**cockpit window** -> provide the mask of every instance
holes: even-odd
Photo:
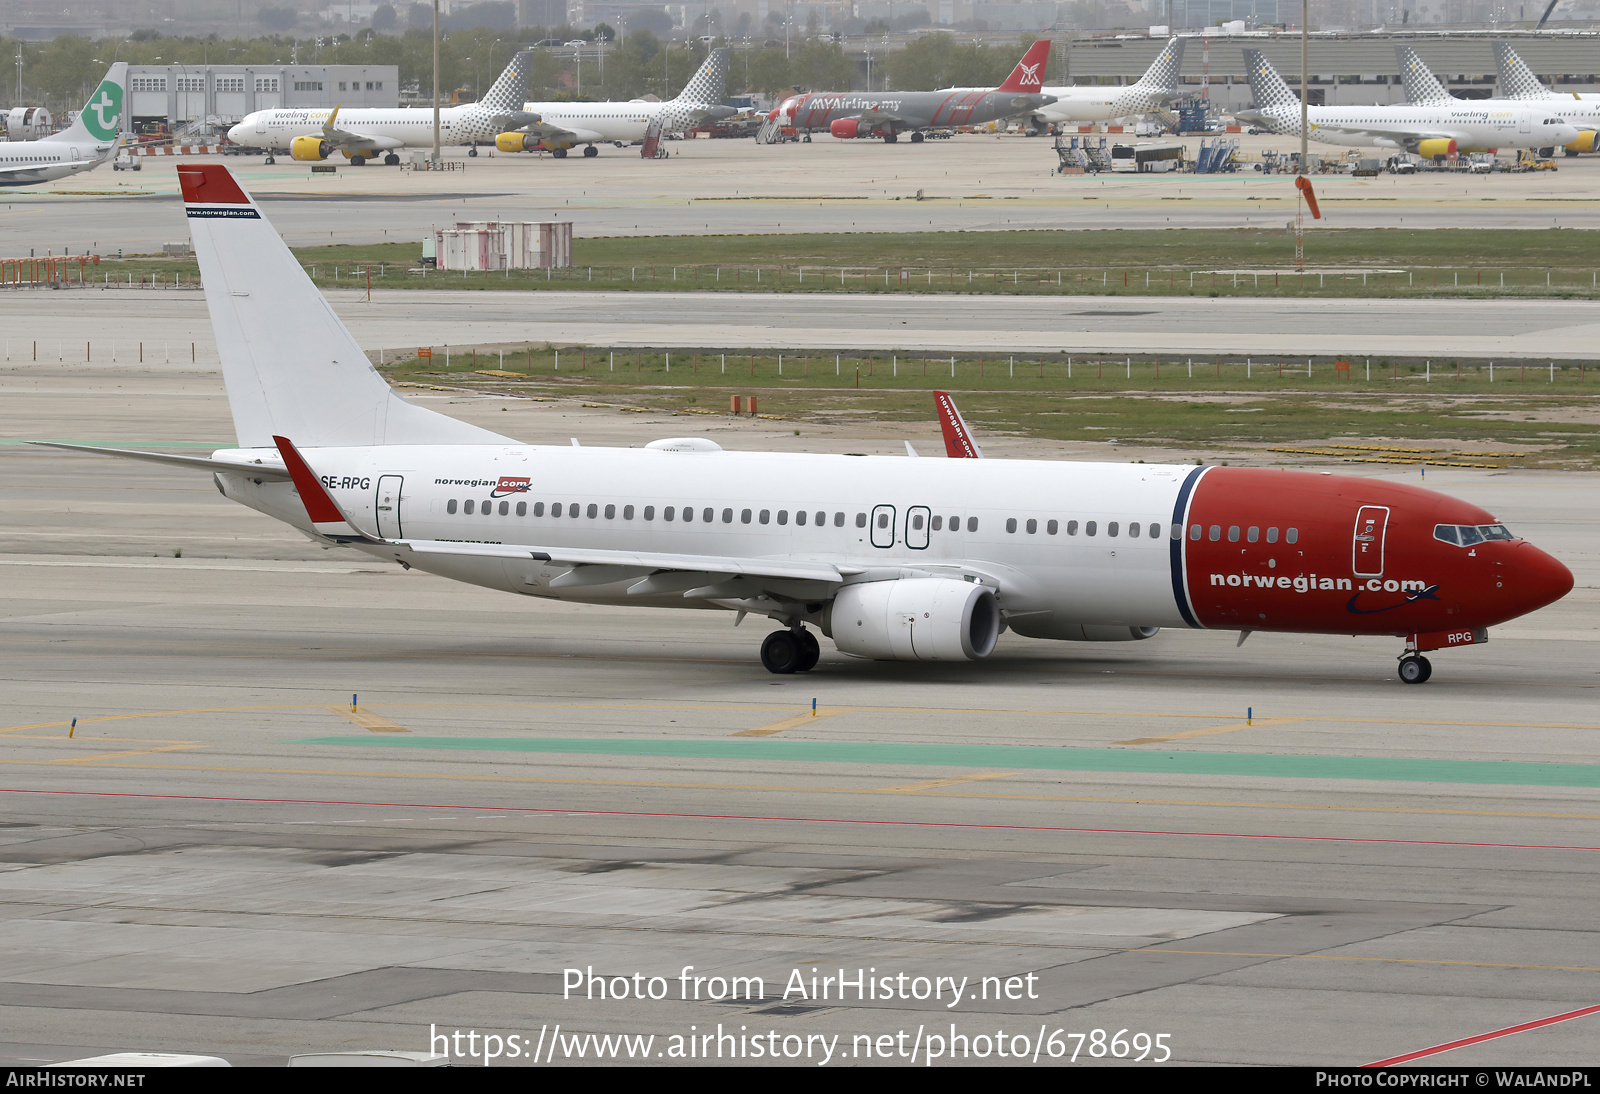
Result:
[[[1479,526],[1447,525],[1440,524],[1435,527],[1434,538],[1453,545],[1468,547],[1485,541],[1510,540],[1516,538],[1504,525],[1496,524]]]

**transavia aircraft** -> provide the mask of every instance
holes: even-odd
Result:
[[[728,118],[738,111],[722,103],[729,64],[729,50],[715,48],[676,98],[664,102],[634,101],[525,103],[522,109],[500,120],[506,131],[495,136],[496,147],[503,152],[550,150],[555,158],[564,158],[571,147],[584,145],[584,156],[597,156],[596,142],[630,143],[644,140],[653,123],[661,134],[679,132],[709,119]]]
[[[202,164],[177,168],[240,446],[202,457],[94,449],[212,473],[221,493],[331,544],[468,583],[523,595],[582,602],[707,609],[770,617],[780,625],[762,643],[762,663],[777,674],[810,670],[820,654],[813,626],[847,654],[894,661],[977,660],[991,655],[1004,628],[1038,639],[1109,641],[1148,639],[1162,627],[1378,635],[1402,638],[1401,679],[1420,684],[1432,672],[1423,651],[1484,642],[1487,628],[1560,599],[1574,584],[1567,568],[1474,505],[1416,487],[1329,475],[1242,468],[728,452],[703,438],[667,439],[635,449],[527,445],[409,403],[386,385],[251,199],[224,166]],[[978,457],[970,438],[955,438],[948,451]],[[947,435],[961,428],[959,415],[940,409]]]
[[[1307,106],[1308,137],[1329,144],[1396,148],[1430,157],[1461,152],[1565,146],[1579,139],[1579,130],[1537,103],[1489,105],[1474,100],[1454,100],[1449,104],[1393,106]],[[1243,51],[1256,108],[1236,113],[1237,119],[1263,125],[1280,134],[1300,135],[1300,100],[1258,50]]]
[[[51,181],[95,168],[115,155],[121,143],[120,135],[127,64],[117,61],[97,87],[73,124],[61,132],[36,141],[0,142],[0,186],[18,186]]]
[[[346,110],[336,106],[330,110],[277,108],[252,112],[227,132],[230,140],[242,146],[273,150],[287,149],[294,160],[319,161],[341,152],[357,167],[381,155],[388,166],[399,165],[398,149],[405,147],[432,148],[434,136],[434,112],[432,108],[358,108]],[[503,119],[520,109],[526,92],[531,52],[517,53],[480,102],[439,109],[439,126],[442,145],[471,145],[470,155],[476,155],[478,143],[492,143],[504,127]]]
[[[915,92],[814,92],[788,98],[769,114],[769,121],[806,132],[827,130],[835,138],[875,137],[894,144],[900,132],[910,131],[912,143],[922,141],[921,128],[981,124],[1021,114],[1029,114],[1055,101],[1052,96],[1038,92],[1051,43],[1047,40],[1035,41],[1012,74],[998,88]]]
[[[1031,112],[1029,116],[1036,126],[1101,121],[1143,114],[1162,109],[1172,100],[1180,96],[1178,81],[1182,64],[1184,39],[1173,37],[1139,80],[1131,85],[1120,87],[1080,86],[1041,86],[1044,71],[1024,73],[1024,85],[1044,95],[1053,97],[1054,101]],[[949,89],[964,92],[980,89]]]

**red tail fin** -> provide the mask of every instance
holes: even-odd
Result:
[[[982,455],[952,398],[946,391],[934,391],[937,409],[948,458],[982,458]]]
[[[1050,40],[1038,40],[1028,50],[1018,65],[1006,80],[995,90],[1004,92],[1039,93],[1046,74],[1046,64],[1052,43]]]

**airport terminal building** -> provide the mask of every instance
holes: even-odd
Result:
[[[399,96],[398,66],[392,65],[171,65],[128,67],[126,123],[134,132],[207,133],[236,123],[255,110],[282,107],[327,108],[337,105],[348,107],[397,107]]]

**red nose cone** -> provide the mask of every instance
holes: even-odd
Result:
[[[1524,542],[1519,545],[1508,564],[1515,594],[1523,613],[1534,611],[1564,597],[1574,587],[1574,578],[1570,570],[1562,563],[1531,544]]]

